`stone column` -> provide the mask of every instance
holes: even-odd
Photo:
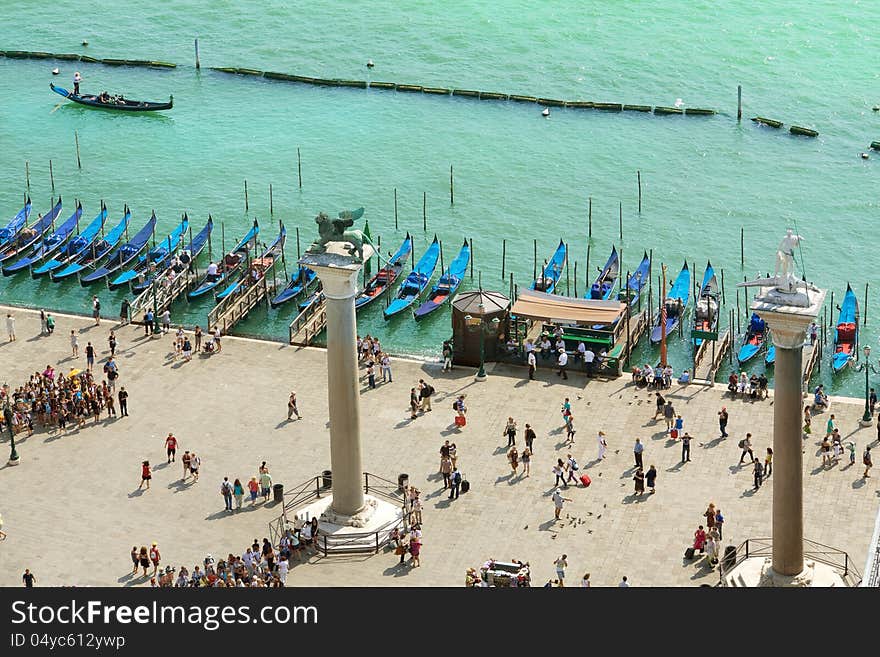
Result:
[[[773,569],[778,574],[792,576],[800,573],[804,570],[803,547],[804,526],[803,521],[803,465],[801,388],[803,343],[808,322],[800,326],[791,326],[789,322],[782,322],[777,318],[772,318],[771,332],[776,351],[776,359],[774,368],[773,497],[772,505]]]
[[[783,305],[768,295],[757,298],[752,308],[767,324],[776,350],[773,400],[774,408],[773,451],[772,558],[772,573],[785,577],[797,576],[804,571],[803,541],[804,537],[803,503],[802,372],[802,356],[807,327],[816,317],[824,299],[825,291],[815,290],[806,295],[809,306]]]
[[[326,304],[328,395],[333,500],[331,509],[339,516],[354,516],[365,507],[361,450],[357,352],[356,354],[356,316],[354,302],[357,291],[357,279],[363,264],[352,262],[340,245],[330,244],[326,253],[318,254],[305,253],[299,263],[314,270],[321,282]],[[371,255],[371,249],[365,244],[365,259]]]

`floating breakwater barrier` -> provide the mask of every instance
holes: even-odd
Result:
[[[684,109],[674,107],[656,106],[654,109],[654,115],[680,115],[684,114]]]
[[[653,109],[653,107],[649,105],[639,105],[625,104],[621,107],[623,111],[634,111],[650,113]]]
[[[815,130],[808,128],[800,126],[792,125],[790,128],[790,133],[796,135],[811,137],[817,137],[819,133]]]
[[[0,50],[0,55],[13,59],[55,59],[65,61],[78,61],[86,63],[97,63],[112,66],[125,66],[159,68],[176,68],[176,64],[168,62],[153,60],[136,60],[112,58],[100,59],[74,53],[53,53],[38,51],[20,51],[10,50],[4,51]]]
[[[763,117],[757,116],[751,119],[753,122],[773,128],[779,129],[783,126],[783,122]]]

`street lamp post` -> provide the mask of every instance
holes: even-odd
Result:
[[[870,363],[869,358],[871,350],[870,346],[864,344],[863,351],[865,358],[865,363],[864,367],[865,371],[865,408],[861,424],[863,426],[870,426],[872,422],[869,401],[869,379]]]
[[[496,317],[487,323],[482,315],[485,306],[482,303],[478,305],[482,317],[476,318],[468,314],[464,318],[466,325],[471,332],[480,331],[480,365],[479,370],[475,377],[475,381],[485,381],[487,377],[485,370],[485,337],[489,334],[496,334],[500,320]],[[491,323],[491,329],[486,328]]]
[[[3,410],[4,420],[10,438],[11,450],[8,465],[12,466],[20,464],[20,458],[16,451],[13,424],[13,415],[10,404],[9,388],[8,384],[3,384],[4,394],[4,405]]]

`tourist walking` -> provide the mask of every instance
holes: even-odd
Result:
[[[410,393],[410,405],[411,415],[410,419],[414,421],[417,417],[417,413],[419,406],[419,397],[415,387],[412,387]]]
[[[522,452],[521,457],[523,468],[523,475],[528,478],[530,474],[530,463],[532,454],[530,448],[526,447]]]
[[[108,344],[110,352],[110,356],[114,358],[117,345],[117,339],[113,330],[111,330],[108,339]]]
[[[566,501],[573,501],[569,498],[563,497],[559,488],[556,488],[552,496],[553,501],[555,510],[555,519],[558,520],[560,519],[560,515]]]
[[[95,350],[90,341],[88,341],[85,350],[87,365],[87,371],[91,371],[93,368],[95,360]]]
[[[871,449],[870,444],[868,447],[867,445],[863,454],[863,463],[865,466],[865,470],[863,474],[863,478],[870,478],[869,471],[873,464],[871,454]]]
[[[754,459],[754,490],[757,491],[763,483],[763,477],[764,471],[763,466],[760,460]]]
[[[70,343],[73,357],[78,357],[79,351],[79,347],[78,336],[73,328],[70,332]]]
[[[516,476],[519,464],[519,453],[514,445],[509,451],[507,457],[511,467],[514,477]]]
[[[233,511],[232,505],[233,493],[233,485],[229,481],[228,477],[224,477],[220,487],[220,493],[224,498],[225,510],[229,512]]]
[[[261,490],[261,494],[263,498],[264,502],[268,502],[270,495],[270,491],[272,484],[272,479],[267,469],[265,469],[259,474],[259,479]]]
[[[566,483],[573,480],[576,488],[579,480],[578,479],[576,473],[579,469],[579,465],[571,453],[568,453],[566,459],[566,468],[567,474]]]
[[[675,412],[673,405],[671,401],[667,401],[664,407],[663,412],[663,416],[666,422],[667,433],[671,432],[674,426],[676,413]]]
[[[450,492],[449,499],[457,499],[459,495],[462,478],[462,476],[458,469],[454,467],[450,479],[451,490]]]
[[[177,448],[177,440],[173,433],[169,432],[168,436],[166,437],[165,444],[167,455],[167,464],[175,461],[176,452]]]
[[[721,508],[715,510],[715,529],[718,531],[719,539],[723,539],[723,525],[725,521],[720,509]]]
[[[192,457],[189,451],[190,450],[186,450],[182,456],[183,474],[182,481],[186,481],[187,477],[189,476],[190,472],[191,459]]]
[[[703,554],[705,550],[705,546],[707,538],[703,525],[699,525],[697,530],[695,531],[694,536],[693,548]]]
[[[147,570],[150,564],[148,550],[146,546],[141,546],[138,556],[140,566],[143,570],[143,578],[148,576]]]
[[[201,348],[202,338],[203,333],[200,325],[197,325],[194,330],[194,349],[196,353],[199,353]]]
[[[126,391],[124,386],[122,386],[117,394],[120,406],[120,411],[122,416],[128,416],[127,406],[128,392]]]
[[[24,574],[22,575],[22,579],[24,587],[29,588],[33,588],[36,580],[35,576],[31,573],[29,569],[26,568]]]
[[[199,456],[194,452],[192,452],[190,462],[190,472],[193,476],[194,483],[199,480],[200,467],[201,465],[201,460]]]
[[[120,311],[120,322],[123,326],[129,323],[130,313],[130,303],[126,297],[122,301]]]
[[[664,409],[666,404],[666,400],[663,397],[660,392],[655,392],[655,411],[654,415],[652,419],[656,420],[658,416],[662,417],[664,414]]]
[[[47,320],[47,315],[45,310],[41,308],[40,313],[41,331],[41,335],[48,334],[47,323],[46,318]]]
[[[297,400],[295,391],[291,391],[288,402],[288,412],[287,419],[291,421],[291,417],[295,414],[298,420],[302,418],[298,411],[297,404]]]
[[[46,326],[47,334],[51,336],[54,332],[55,325],[55,321],[51,314],[47,312],[46,319]]]
[[[240,479],[236,478],[233,484],[233,493],[235,500],[237,510],[241,510],[242,506],[244,493],[244,489]]]
[[[559,354],[557,363],[558,367],[557,376],[562,376],[563,379],[568,379],[567,373],[568,355],[564,348],[561,348],[558,350]]]
[[[375,368],[373,363],[369,361],[366,372],[370,389],[376,389]]]
[[[255,504],[258,496],[259,490],[259,484],[256,477],[251,477],[248,483],[248,488],[250,499],[251,507]]]
[[[130,557],[133,563],[133,568],[132,575],[137,574],[139,563],[139,553],[138,548],[136,545],[131,548]]]
[[[392,376],[392,372],[390,364],[390,358],[387,353],[382,353],[380,357],[380,368],[382,375],[382,381],[385,382],[387,376],[387,382],[393,382]]]
[[[451,474],[454,468],[452,460],[449,456],[441,456],[440,467],[440,472],[442,476],[444,485],[444,490],[448,489],[451,481]]]
[[[634,482],[634,490],[636,495],[640,495],[644,493],[645,475],[643,470],[640,465],[636,470],[635,474],[633,478]]]
[[[154,541],[151,545],[148,556],[153,566],[153,577],[157,574],[159,567],[161,559],[161,555],[156,542]]]
[[[644,446],[641,442],[640,439],[636,438],[633,451],[634,453],[635,467],[642,468],[643,464],[642,458],[643,456]]]
[[[681,437],[681,444],[682,448],[681,463],[690,462],[690,446],[691,438],[689,433],[685,432]]]
[[[576,431],[574,427],[573,421],[573,417],[570,410],[565,417],[566,423],[566,444],[570,446],[574,444],[574,438]]]
[[[769,477],[772,473],[772,469],[773,449],[769,446],[766,451],[764,462],[764,470],[765,476]]]
[[[650,490],[652,494],[656,492],[655,489],[655,485],[657,474],[656,467],[652,464],[649,469],[645,475],[646,484]]]
[[[452,365],[453,351],[451,343],[447,340],[448,341],[444,341],[442,349],[443,363],[442,371],[452,370],[453,366]]]
[[[516,442],[515,440],[517,429],[516,423],[512,417],[508,417],[506,425],[502,435],[506,435],[508,440],[507,447],[515,446]]]
[[[170,330],[171,325],[170,316],[170,310],[166,309],[162,314],[161,321],[162,319],[162,330],[163,334],[167,334]]]
[[[535,380],[536,364],[536,359],[535,355],[534,350],[530,350],[527,356],[528,372],[528,376],[530,380]]]
[[[420,408],[422,412],[432,412],[431,399],[435,391],[433,386],[421,379],[420,378],[419,383]]]
[[[556,479],[554,485],[555,486],[559,486],[561,482],[561,484],[567,487],[567,484],[565,480],[566,473],[565,472],[565,467],[561,458],[557,458],[557,464],[552,467],[551,472],[555,475]]]
[[[750,461],[754,461],[754,454],[753,454],[751,438],[752,434],[751,433],[747,433],[745,438],[740,441],[738,445],[742,451],[739,463],[742,464],[746,454],[749,454]]]
[[[100,325],[100,314],[101,304],[99,298],[95,295],[92,300],[92,309],[93,317],[95,320],[95,325]]]
[[[597,460],[601,460],[606,458],[607,442],[605,438],[605,434],[603,431],[599,431],[597,436],[598,450]]]
[[[140,484],[138,488],[141,489],[146,482],[146,489],[149,490],[150,486],[150,481],[152,477],[150,464],[148,460],[142,461],[142,479]]]
[[[559,583],[559,587],[564,587],[565,570],[568,565],[567,560],[567,554],[563,554],[562,556],[558,558],[554,561],[554,565],[556,569],[557,577]]]
[[[826,423],[826,432],[825,436],[830,437],[836,427],[835,418],[835,414],[830,414],[830,415]]]
[[[531,427],[527,422],[525,425],[524,438],[526,446],[530,451],[533,455],[533,443],[536,437],[536,433],[534,431]]]
[[[728,437],[727,428],[729,417],[726,407],[722,407],[721,411],[718,412],[720,434],[720,438],[724,438]]]

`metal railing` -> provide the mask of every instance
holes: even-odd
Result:
[[[130,309],[132,323],[139,323],[141,314],[148,308],[153,308],[155,313],[160,313],[170,306],[183,290],[189,288],[190,278],[190,271],[186,268],[174,275],[169,286],[162,285],[159,279],[164,277],[158,276],[150,286],[140,293],[132,303]]]
[[[398,484],[373,474],[364,472],[364,492],[401,506],[403,517],[393,519],[370,531],[354,533],[347,532],[344,536],[336,536],[320,532],[316,547],[325,557],[329,554],[360,553],[368,552],[377,553],[387,544],[392,530],[396,527],[407,530],[410,524],[411,511],[406,498]],[[285,531],[293,526],[288,516],[288,511],[292,512],[311,501],[331,493],[332,489],[323,487],[323,476],[319,475],[309,479],[284,495],[285,499],[282,509],[282,515],[269,523],[270,541],[277,546]]]
[[[848,553],[838,549],[806,539],[803,539],[804,558],[827,565],[837,570],[848,586],[853,587],[859,586],[862,580],[861,576],[852,563]],[[719,577],[719,586],[727,586],[726,576],[746,559],[758,557],[772,557],[772,538],[749,538],[736,548],[736,557],[732,564],[726,564],[723,553],[720,558]]]

